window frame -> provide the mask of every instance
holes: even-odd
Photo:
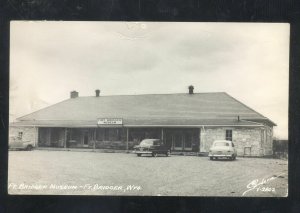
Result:
[[[23,136],[23,132],[21,131],[19,131],[18,134],[18,139],[21,140],[22,140]]]
[[[103,137],[104,135],[103,140],[104,141],[109,141],[109,128],[104,128]]]
[[[225,140],[231,141],[232,143],[232,136],[233,130],[231,129],[226,129],[225,134]]]

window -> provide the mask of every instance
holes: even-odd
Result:
[[[23,132],[18,132],[18,139],[20,139],[21,141],[23,134]]]
[[[99,141],[103,141],[103,138],[104,130],[100,128],[97,128],[96,131],[96,140]]]
[[[146,139],[144,140],[139,144],[143,146],[146,145],[158,145],[153,143],[157,142],[150,139]]]
[[[226,138],[224,139],[231,141],[232,141],[232,130],[226,130]]]
[[[191,148],[192,147],[192,143],[193,137],[189,134],[188,133],[185,137],[185,148]]]
[[[104,141],[109,141],[109,130],[110,129],[106,128],[104,130]]]
[[[121,135],[122,137],[122,129],[117,129],[117,134],[116,132],[117,135],[116,136],[118,141],[121,141],[122,139]]]
[[[105,128],[103,129],[104,141],[121,141],[122,137],[121,139],[122,133],[122,129],[112,128]]]
[[[174,147],[182,147],[182,139],[181,135],[175,135],[174,138]]]
[[[160,142],[159,141],[155,141],[154,140],[153,145],[160,145]]]

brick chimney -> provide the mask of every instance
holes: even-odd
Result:
[[[98,89],[96,90],[95,91],[96,97],[99,97],[100,95],[100,90]]]
[[[189,94],[194,94],[193,89],[194,91],[194,87],[195,86],[191,85],[187,88],[189,89]]]
[[[80,94],[76,91],[71,91],[70,94],[70,98],[77,98],[79,95]]]

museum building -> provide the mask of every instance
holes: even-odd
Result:
[[[14,122],[10,124],[10,135],[15,135],[25,141],[34,141],[36,147],[76,148],[99,149],[130,150],[142,140],[146,138],[160,138],[174,152],[194,152],[207,153],[214,140],[223,139],[232,141],[237,149],[238,155],[266,156],[272,154],[272,146],[273,128],[276,124],[270,120],[224,92],[210,93],[194,93],[194,87],[190,86],[187,93],[165,94],[125,95],[101,96],[100,90],[96,90],[94,96],[80,97],[78,91],[71,91],[69,99],[63,101],[32,113],[19,118]]]

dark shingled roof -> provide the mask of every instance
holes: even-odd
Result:
[[[12,124],[16,125],[57,126],[63,127],[82,126],[97,126],[97,118],[123,118],[123,126],[172,126],[181,125],[185,126],[208,125],[259,125],[259,123],[264,123],[270,125],[275,125],[272,121],[238,101],[226,93],[206,93],[184,94],[160,94],[138,95],[121,95],[93,97],[95,96],[71,98],[40,110],[19,118],[19,122]],[[240,121],[237,120],[239,115]]]

